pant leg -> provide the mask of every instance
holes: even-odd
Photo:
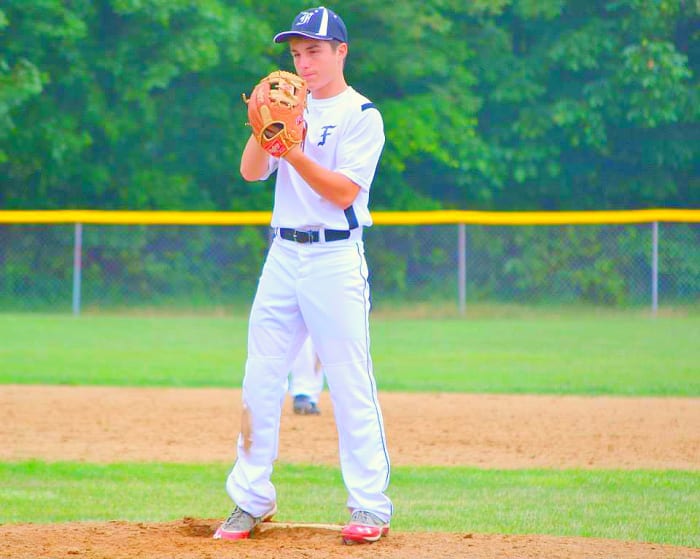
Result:
[[[251,433],[251,446],[245,450],[243,435],[239,435],[237,447],[237,460],[227,479],[226,488],[233,501],[244,510],[257,517],[270,511],[276,501],[276,491],[270,480],[273,465],[278,453],[281,402],[284,396],[286,380],[290,365],[307,334],[297,303],[296,288],[298,261],[294,253],[278,243],[273,243],[265,263],[251,311],[248,335],[248,353],[242,392],[243,405],[249,414]]]
[[[308,395],[313,403],[318,403],[323,387],[324,381],[322,368],[318,359],[310,337],[305,342],[300,351],[291,368],[290,375],[290,386],[289,390],[292,396],[301,395]]]
[[[389,483],[390,463],[380,406],[378,399],[370,352],[369,313],[369,286],[362,242],[341,242],[309,247],[309,262],[300,269],[309,273],[302,273],[298,282],[300,308],[321,360],[332,399],[339,440],[339,449],[342,473],[348,493],[348,507],[352,510],[368,510],[388,522],[393,512],[392,504],[385,492]]]

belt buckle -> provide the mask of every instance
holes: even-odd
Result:
[[[309,231],[301,231],[294,229],[292,237],[295,242],[302,244],[309,244],[313,243],[313,232]]]

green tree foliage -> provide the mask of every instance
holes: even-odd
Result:
[[[467,39],[482,56],[476,68],[479,82],[476,91],[484,102],[480,117],[479,133],[489,148],[484,154],[488,165],[480,180],[490,184],[483,199],[489,206],[525,209],[589,209],[609,207],[644,207],[656,205],[697,205],[697,147],[692,145],[698,131],[697,75],[689,65],[689,52],[698,39],[689,35],[689,23],[697,18],[696,7],[680,0],[663,2],[624,0],[618,2],[541,0],[537,1],[510,1],[500,13],[475,28]],[[478,177],[469,171],[462,178],[470,182]]]
[[[10,111],[22,105],[32,96],[41,93],[42,89],[41,79],[37,67],[25,58],[19,56],[11,67],[6,58],[0,52],[0,140],[6,137],[14,127],[14,123],[10,116]],[[8,21],[4,11],[0,10],[0,34],[7,27]],[[0,146],[0,163],[6,162],[7,155]]]
[[[271,30],[254,19],[245,6],[231,7],[220,1],[124,0],[102,1],[12,0],[4,4],[6,27],[2,37],[5,67],[36,69],[42,94],[26,99],[1,82],[0,97],[10,107],[3,148],[7,156],[1,170],[0,204],[5,207],[83,207],[143,209],[214,208],[241,208],[260,203],[241,186],[236,165],[244,140],[245,113],[239,96],[270,61],[263,53]],[[20,92],[35,91],[26,84]]]
[[[371,0],[349,0],[336,8],[348,25],[351,38],[347,72],[350,83],[377,103],[386,119],[387,144],[373,193],[374,209],[410,209],[448,207],[486,209],[590,209],[665,206],[696,207],[700,201],[699,178],[698,3],[688,0],[412,0],[382,6]],[[0,208],[269,209],[271,202],[271,184],[245,184],[238,174],[239,156],[247,135],[245,108],[240,98],[263,75],[275,67],[294,68],[285,46],[273,45],[270,38],[308,4],[302,2],[197,0],[5,0],[0,11]]]

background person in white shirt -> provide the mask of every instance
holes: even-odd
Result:
[[[338,431],[340,463],[351,517],[341,532],[344,543],[375,542],[388,533],[393,507],[385,493],[390,479],[390,463],[370,352],[368,272],[361,232],[372,223],[368,207],[370,189],[385,140],[381,114],[371,102],[347,84],[343,68],[348,51],[348,36],[344,22],[329,9],[321,7],[298,13],[290,30],[274,36],[275,43],[288,42],[296,71],[307,83],[310,93],[305,114],[307,133],[304,144],[290,150],[282,159],[269,156],[252,135],[244,149],[239,170],[248,181],[263,180],[277,172],[271,225],[275,234],[265,262],[250,315],[247,359],[243,387],[244,428],[238,439],[237,459],[225,486],[236,507],[214,537],[233,540],[247,538],[257,524],[271,517],[277,511],[276,490],[270,479],[278,449],[281,408],[288,372],[306,337],[310,335],[325,372]]]

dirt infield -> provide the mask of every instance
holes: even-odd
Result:
[[[381,397],[393,465],[468,465],[492,468],[601,468],[700,469],[700,399],[579,397],[382,393]],[[240,391],[219,389],[155,389],[23,386],[0,386],[0,461],[16,461],[30,458],[108,463],[113,461],[232,462],[240,408]],[[303,528],[264,529],[255,540],[232,543],[211,540],[218,519],[183,519],[163,525],[119,522],[0,526],[0,558],[80,557],[85,558],[167,557],[172,559],[228,557],[333,558],[348,557],[411,558],[432,557],[508,558],[700,558],[700,549],[595,539],[474,534],[393,533],[375,546],[342,547],[337,531]],[[321,417],[295,417],[285,405],[279,459],[284,462],[337,464],[336,438],[329,397],[324,393]]]

